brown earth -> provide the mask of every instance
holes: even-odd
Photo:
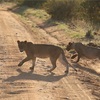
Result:
[[[31,66],[31,62],[29,62],[25,63],[22,67],[18,67],[17,64],[26,56],[25,53],[20,53],[18,49],[17,42],[15,41],[20,40],[24,40],[31,41],[35,43],[59,44],[62,43],[70,41],[68,40],[64,40],[65,36],[61,36],[58,31],[55,39],[53,34],[47,34],[47,32],[52,30],[51,27],[47,28],[35,27],[32,34],[31,30],[30,32],[27,26],[19,21],[17,16],[10,12],[2,9],[0,11],[0,62],[0,100],[100,100],[100,86],[99,84],[100,80],[99,75],[100,77],[99,71],[97,74],[96,69],[98,72],[98,68],[100,71],[100,62],[96,63],[99,67],[93,63],[93,65],[90,61],[90,66],[88,60],[88,65],[83,61],[81,65],[85,65],[84,66],[80,66],[80,62],[79,65],[74,63],[74,66],[77,66],[79,70],[78,69],[78,73],[74,72],[72,68],[70,68],[70,72],[67,76],[64,74],[65,68],[63,65],[58,62],[57,63],[58,67],[52,72],[54,73],[48,73],[47,71],[50,67],[48,66],[51,66],[50,61],[47,59],[40,59],[38,58],[36,62],[35,71],[33,72],[30,71],[29,68]],[[90,69],[91,65],[95,69]],[[36,21],[37,25],[41,24]],[[59,38],[63,37],[62,38],[62,39]]]

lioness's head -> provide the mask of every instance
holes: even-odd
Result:
[[[20,52],[23,52],[26,48],[27,41],[18,41],[20,40],[17,41]]]
[[[66,48],[67,51],[71,50],[72,48],[73,50],[73,46],[74,42],[69,42]]]

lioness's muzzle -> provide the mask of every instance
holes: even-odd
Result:
[[[66,49],[68,52],[70,50],[67,46]]]
[[[25,50],[21,49],[20,48],[20,52],[23,52]]]

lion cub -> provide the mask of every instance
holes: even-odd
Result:
[[[76,43],[73,42],[72,44],[70,41],[66,48],[67,51],[68,49],[68,51],[72,49],[73,49],[79,54],[76,54],[71,57],[74,58],[78,55],[78,58],[76,62],[78,62],[81,57],[85,57],[90,59],[94,59],[99,58],[100,60],[100,49],[98,48],[92,47],[85,45],[84,45],[81,43],[80,42]]]
[[[34,70],[35,63],[36,59],[36,57],[42,58],[46,58],[49,57],[53,66],[53,68],[49,70],[50,72],[54,70],[56,67],[56,62],[59,57],[61,62],[61,63],[66,66],[68,66],[65,68],[67,68],[65,72],[68,73],[69,71],[69,65],[72,67],[68,62],[66,59],[63,49],[57,46],[52,45],[40,44],[34,44],[31,42],[23,41],[18,41],[20,40],[17,41],[20,52],[26,51],[25,52],[27,56],[26,58],[21,61],[18,65],[18,66],[22,66],[24,62],[31,60],[32,60],[32,67],[29,68],[32,70]],[[74,70],[76,70],[75,67]]]

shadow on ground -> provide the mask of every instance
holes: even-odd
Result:
[[[4,81],[4,82],[8,81],[9,82],[13,82],[19,80],[34,80],[41,81],[54,82],[58,81],[64,77],[68,75],[67,74],[61,75],[57,75],[57,76],[53,73],[48,74],[50,75],[44,75],[34,74],[33,71],[28,72],[24,72],[20,69],[17,69],[17,72],[19,72],[19,75],[15,76],[12,76],[8,78],[5,80]]]
[[[80,69],[88,72],[95,75],[100,76],[100,73],[97,73],[95,70],[88,68],[85,67],[80,65],[80,64],[75,63],[75,64],[72,65]]]

